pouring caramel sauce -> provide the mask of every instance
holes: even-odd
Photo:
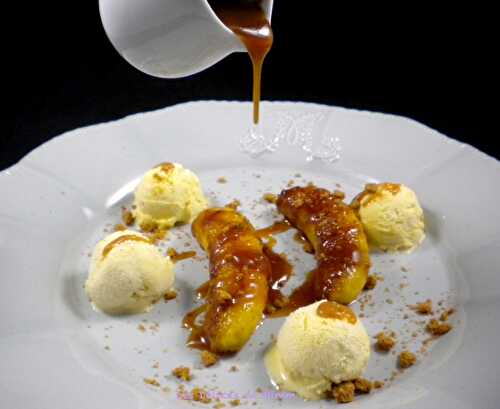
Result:
[[[253,120],[254,124],[258,124],[259,120],[259,110],[261,91],[261,78],[263,62],[273,43],[273,34],[271,26],[264,13],[259,0],[210,0],[209,3],[212,8],[224,25],[228,27],[240,40],[244,44],[251,59],[253,68]]]

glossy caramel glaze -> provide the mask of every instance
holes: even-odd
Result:
[[[309,275],[303,286],[295,290],[290,297],[290,302],[297,308],[315,300],[325,299],[347,304],[353,301],[360,293],[366,281],[370,264],[367,241],[361,224],[354,211],[342,201],[340,197],[326,190],[311,185],[304,187],[296,187],[282,191],[278,198],[277,205],[279,211],[298,229],[302,232],[312,245],[318,265]]]
[[[135,241],[144,242],[150,244],[152,244],[150,240],[141,236],[135,235],[123,235],[113,240],[105,246],[102,252],[102,257],[104,258],[116,247],[122,243],[129,241]]]
[[[337,319],[346,321],[354,325],[357,321],[357,318],[353,311],[348,307],[333,301],[325,301],[320,303],[316,311],[317,315],[323,318]]]
[[[205,298],[205,316],[202,326],[193,326],[188,345],[200,348],[204,347],[216,353],[238,352],[249,339],[262,319],[268,295],[268,281],[271,276],[271,264],[264,252],[264,247],[255,230],[248,220],[234,209],[228,208],[214,208],[203,211],[193,222],[192,231],[202,248],[208,253],[210,265],[210,280],[198,290],[199,294]],[[190,326],[189,313],[184,322],[186,327]]]

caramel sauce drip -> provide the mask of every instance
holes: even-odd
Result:
[[[285,220],[281,221],[279,221],[272,224],[271,226],[257,230],[256,233],[259,238],[263,238],[276,234],[282,233],[287,231],[291,229],[291,226],[289,222]]]
[[[276,318],[283,317],[287,316],[299,308],[306,306],[315,302],[316,300],[316,294],[314,288],[314,282],[312,272],[310,272],[305,280],[299,287],[295,288],[291,295],[288,298],[288,302],[281,308],[269,315],[269,318]]]
[[[134,235],[124,235],[115,239],[109,243],[105,246],[102,252],[102,257],[104,258],[117,246],[124,242],[129,241],[135,241],[144,242],[150,244],[152,242],[148,239],[140,236]]]
[[[196,323],[198,316],[206,312],[207,304],[203,304],[203,305],[186,314],[182,322],[182,326],[190,331],[190,334],[187,341],[187,345],[192,348],[203,350],[209,350],[209,341],[204,329],[203,325]]]
[[[224,24],[235,33],[246,48],[251,59],[253,68],[253,121],[256,125],[259,121],[259,108],[261,88],[261,79],[263,60],[271,48],[273,41],[273,34],[271,26],[262,9],[259,1],[225,0],[212,0],[210,3],[216,14]]]
[[[291,276],[293,272],[293,268],[284,255],[275,253],[270,247],[264,247],[264,252],[271,264],[271,273],[268,279],[269,286],[268,299],[268,304],[278,307],[283,307],[277,305],[280,301],[284,299],[281,289],[284,286]]]
[[[197,252],[193,251],[178,252],[174,249],[170,247],[167,251],[167,254],[170,258],[173,263],[183,260],[195,257]]]
[[[325,301],[320,303],[316,311],[317,315],[323,318],[327,318],[343,320],[352,324],[354,324],[357,322],[357,318],[353,311],[348,307],[333,301]]]
[[[312,254],[314,254],[314,249],[310,242],[309,241],[301,232],[297,231],[294,236],[294,240],[302,245],[303,250],[307,253]]]
[[[211,280],[208,280],[196,289],[197,298],[202,299],[206,298],[207,295],[209,290],[212,283]]]

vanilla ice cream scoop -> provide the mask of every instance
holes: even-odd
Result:
[[[265,361],[268,373],[272,380],[279,388],[294,392],[306,399],[313,400],[324,398],[326,394],[332,387],[332,383],[338,383],[359,378],[366,368],[370,354],[370,340],[363,325],[350,308],[334,302],[322,300],[308,306],[300,308],[291,314],[286,320],[279,332],[276,343],[267,351]]]
[[[154,246],[146,236],[129,230],[112,233],[97,244],[92,255],[88,278],[85,285],[85,290],[93,305],[104,312],[115,315],[139,313],[147,311],[171,288],[174,282],[173,264],[168,256],[162,255],[158,248]]]
[[[357,210],[369,242],[371,246],[384,250],[392,251],[405,250],[410,251],[418,247],[425,237],[424,224],[424,214],[416,195],[412,190],[402,184],[382,183],[380,184],[368,184],[365,188],[353,201],[353,205]]]
[[[146,232],[158,228],[163,229],[172,227],[175,223],[187,223],[192,221],[208,204],[202,190],[198,177],[192,172],[179,164],[171,163],[163,163],[147,172],[136,189],[133,209],[133,213],[139,226]]]

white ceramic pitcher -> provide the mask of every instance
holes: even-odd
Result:
[[[163,78],[175,78],[187,76],[201,71],[214,64],[232,52],[246,51],[243,45],[230,29],[223,24],[211,8],[207,0],[100,0],[99,5],[102,22],[109,39],[120,54],[132,65],[147,74]],[[262,6],[267,18],[271,19],[273,0],[262,0]]]

